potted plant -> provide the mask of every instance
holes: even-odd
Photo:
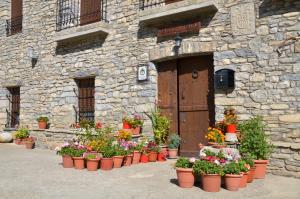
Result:
[[[197,160],[193,166],[193,170],[195,174],[200,175],[201,175],[202,187],[204,191],[211,192],[219,192],[221,187],[221,175],[223,174],[222,167],[218,164],[217,163],[204,160]]]
[[[143,145],[145,144],[141,143],[134,143],[133,146],[133,155],[132,164],[137,164],[140,162],[142,151],[143,153],[143,147],[144,147]]]
[[[113,168],[113,160],[112,156],[113,157],[115,153],[114,147],[110,145],[112,144],[107,144],[107,145],[103,147],[102,151],[102,155],[103,157],[101,159],[101,170],[112,170]]]
[[[131,119],[130,124],[132,132],[133,135],[137,135],[141,133],[141,130],[144,122],[142,117],[140,115],[136,114],[134,114],[133,117],[133,119]]]
[[[34,143],[34,138],[32,137],[28,137],[30,138],[26,138],[25,141],[25,145],[26,149],[33,149],[34,147],[35,141]]]
[[[124,116],[122,120],[123,122],[123,129],[131,129],[131,125],[130,124],[132,120],[133,119],[127,116],[125,116],[125,118]]]
[[[245,164],[248,164],[250,168],[247,175],[247,183],[251,183],[254,179],[255,173],[255,165],[252,157],[250,156],[252,155],[247,154],[249,155],[246,155],[243,157],[245,162],[247,163]]]
[[[64,168],[72,168],[74,165],[72,157],[73,155],[74,150],[74,146],[67,142],[63,144],[62,147],[56,147],[57,154],[62,156],[62,163]]]
[[[169,158],[177,158],[178,154],[178,147],[179,149],[181,139],[179,135],[177,134],[171,134],[169,138],[168,139],[168,152]]]
[[[217,148],[225,148],[226,146],[226,144],[224,144],[225,138],[225,137],[221,130],[217,128],[208,127],[208,132],[206,136],[204,137],[209,140],[208,141],[212,147]]]
[[[127,152],[123,149],[125,148],[123,148],[118,145],[116,145],[115,147],[114,145],[114,150],[113,163],[113,167],[116,168],[121,168],[124,158],[127,154]]]
[[[37,118],[39,129],[46,129],[48,121],[49,121],[48,117],[41,116]]]
[[[13,132],[13,136],[15,140],[14,141],[15,144],[19,145],[24,144],[24,140],[29,137],[30,132],[27,128],[23,127],[20,127],[14,134]]]
[[[149,161],[149,156],[148,151],[146,147],[145,146],[142,150],[141,157],[140,158],[140,162],[143,163],[148,163]]]
[[[250,167],[246,162],[245,160],[240,160],[238,163],[240,167],[240,169],[242,176],[240,183],[240,188],[245,188],[247,186],[248,174]]]
[[[90,154],[86,156],[85,156],[87,168],[88,171],[97,171],[98,169],[98,167],[100,159],[96,154]]]
[[[224,112],[224,121],[227,126],[227,133],[236,133],[236,128],[237,130],[236,126],[238,122],[238,121],[235,109],[231,107],[227,108],[226,108]]]
[[[74,150],[72,156],[74,163],[74,168],[80,170],[84,169],[85,168],[85,164],[83,163],[85,163],[83,155],[87,150],[85,146],[79,144],[75,144]]]
[[[266,168],[268,163],[268,159],[273,149],[273,145],[269,142],[268,137],[265,133],[265,124],[264,124],[261,116],[256,116],[247,121],[245,121],[239,125],[239,128],[241,132],[241,136],[240,147],[239,149],[242,154],[252,154],[250,155],[254,158],[255,168],[255,178],[260,179],[265,178]]]
[[[224,181],[225,179],[225,186],[227,190],[232,191],[238,191],[240,184],[241,179],[242,177],[239,163],[235,162],[230,162],[224,166],[223,170],[225,174]]]
[[[189,158],[180,157],[176,162],[175,167],[177,175],[178,183],[180,187],[185,188],[192,188],[194,184],[195,180],[194,174],[192,168],[195,161],[195,159],[193,158],[187,159]]]
[[[147,146],[147,148],[149,152],[149,162],[156,162],[158,157],[158,153],[160,152],[160,147],[158,146],[157,145],[154,141],[150,141]]]

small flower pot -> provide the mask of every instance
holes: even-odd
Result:
[[[99,162],[100,158],[95,158],[97,159],[92,159],[86,160],[87,170],[90,171],[97,171],[98,169]]]
[[[234,124],[228,124],[227,127],[227,132],[230,133],[236,133],[236,125]]]
[[[140,161],[142,163],[148,163],[149,161],[149,155],[147,154],[141,154]]]
[[[163,153],[159,153],[157,159],[159,162],[163,162],[166,161],[166,155]]]
[[[149,162],[156,162],[157,161],[158,153],[153,151],[152,150],[149,154]]]
[[[268,162],[268,160],[254,160],[255,166],[255,174],[254,178],[257,179],[261,179],[265,178],[266,170]]]
[[[121,168],[123,162],[124,156],[113,156],[113,167],[116,168]]]
[[[176,168],[177,177],[179,186],[182,188],[192,188],[194,184],[195,180],[194,174],[193,173],[193,169],[191,168]]]
[[[14,143],[18,145],[22,145],[22,139],[16,139],[15,138]]]
[[[112,170],[113,168],[113,158],[101,158],[101,162],[100,160],[101,164],[101,170]]]
[[[65,168],[73,168],[74,166],[73,160],[71,156],[62,156],[62,161],[64,169]]]
[[[249,183],[253,182],[255,174],[255,167],[251,167],[248,173],[247,178],[247,183]]]
[[[243,175],[240,182],[240,188],[245,188],[247,185],[248,173],[243,173]]]
[[[39,121],[38,123],[39,129],[46,129],[47,126],[47,122],[43,121]]]
[[[170,149],[169,148],[168,153],[170,159],[174,159],[178,157],[178,149]]]
[[[224,178],[225,180],[225,186],[227,190],[232,191],[238,191],[240,184],[240,180],[241,182],[242,175],[226,174]]]
[[[74,163],[74,168],[80,170],[84,169],[85,167],[84,161],[84,157],[73,157]]]
[[[132,135],[139,135],[141,131],[141,126],[137,126],[139,127],[133,128],[131,129]]]
[[[137,151],[134,151],[133,153],[133,157],[132,164],[138,164],[140,161],[141,156],[141,152]]]
[[[25,142],[25,145],[26,149],[33,149],[34,148],[34,144],[36,143],[32,142]]]
[[[122,165],[127,166],[131,166],[133,158],[133,154],[129,154],[131,155],[127,155],[124,159],[124,164]]]
[[[131,129],[131,125],[125,121],[123,121],[123,129]]]
[[[167,157],[168,153],[168,147],[165,145],[161,146],[160,145],[160,150],[161,148],[160,153],[161,153],[165,154]]]
[[[219,192],[221,188],[221,175],[217,174],[208,174],[206,175],[201,175],[202,187],[204,191],[209,192]]]

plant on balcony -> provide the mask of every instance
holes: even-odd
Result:
[[[45,116],[41,116],[37,118],[39,129],[46,129],[47,127],[47,123],[48,125],[49,118]]]

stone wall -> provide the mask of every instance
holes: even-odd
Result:
[[[139,26],[139,0],[116,0],[108,1],[108,18],[111,31],[105,39],[95,37],[60,46],[54,42],[56,15],[56,1],[23,0],[24,4],[24,11],[23,33],[8,37],[3,32],[5,21],[9,15],[8,1],[1,2],[0,7],[0,67],[1,83],[0,94],[0,125],[2,129],[6,121],[5,109],[8,103],[6,98],[7,86],[14,85],[21,85],[21,123],[34,128],[38,125],[35,120],[40,115],[46,115],[50,117],[51,127],[57,129],[66,128],[75,121],[75,114],[73,106],[77,106],[76,93],[72,90],[77,87],[73,77],[96,75],[96,120],[112,124],[119,128],[124,111],[142,113],[149,110],[153,107],[156,97],[156,62],[163,60],[177,58],[171,50],[174,44],[173,39],[160,41],[156,36],[156,28]],[[254,115],[262,115],[268,127],[267,131],[277,148],[272,156],[270,167],[272,173],[282,175],[300,177],[299,165],[300,130],[300,43],[299,39],[300,25],[300,2],[296,0],[273,1],[269,0],[217,0],[219,11],[200,20],[206,21],[198,34],[184,38],[180,56],[198,55],[202,53],[210,53],[214,55],[214,63],[215,71],[224,68],[229,68],[236,71],[236,87],[233,92],[227,93],[215,90],[216,119],[220,121],[225,106],[231,105],[237,109],[241,120],[247,119]],[[150,72],[149,82],[137,83],[136,78],[137,65],[150,63]],[[27,54],[27,49],[30,45],[41,53],[37,65],[33,68]],[[145,126],[145,132],[150,133],[150,123],[147,119]]]

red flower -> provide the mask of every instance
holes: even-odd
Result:
[[[99,122],[97,122],[96,125],[96,129],[98,129],[102,128],[102,124]]]

